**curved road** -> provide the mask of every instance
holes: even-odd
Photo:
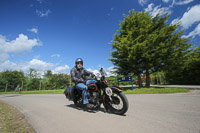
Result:
[[[162,133],[200,133],[200,90],[194,90],[188,93],[168,94],[147,94],[127,95],[129,102],[129,109],[125,116],[120,116],[108,113],[104,113],[103,105],[100,110],[94,111],[88,111],[77,108],[61,94],[53,94],[25,95],[0,95],[0,99],[16,107],[23,113],[24,113],[30,123],[31,123],[38,133],[59,133],[70,132],[77,133],[81,132],[86,133],[95,133],[110,132],[123,133],[121,132],[130,133]]]

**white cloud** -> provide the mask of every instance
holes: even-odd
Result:
[[[188,3],[195,1],[193,0],[173,0],[172,5],[171,3],[171,7],[173,7],[173,5],[183,5],[190,4]]]
[[[36,34],[38,33],[38,29],[36,28],[31,28],[33,29],[29,29],[27,30]]]
[[[36,55],[35,57],[34,55],[34,59],[39,59],[40,57],[40,55]]]
[[[181,36],[184,38],[189,38],[190,37],[194,38],[196,36],[200,36],[200,23],[199,23],[194,30],[187,35]]]
[[[0,71],[8,70],[13,71],[13,70],[22,71],[25,73],[28,73],[30,69],[31,68],[35,69],[39,74],[40,72],[40,75],[43,75],[45,71],[50,70],[55,74],[56,73],[66,73],[64,74],[68,73],[69,67],[68,65],[61,66],[55,67],[56,65],[52,63],[43,61],[38,59],[32,59],[32,60],[25,62],[20,62],[18,63],[12,62],[9,60],[7,60],[2,63],[0,63]]]
[[[32,68],[38,71],[45,71],[51,69],[53,68],[51,67],[55,66],[51,63],[49,63],[36,59],[32,59],[31,61],[25,62],[15,63],[8,60],[7,60],[0,64],[0,71],[7,70],[16,70],[20,71],[20,70],[26,73],[27,72],[28,72],[30,68]]]
[[[95,70],[90,68],[86,70],[88,70],[88,71],[92,72],[96,75],[98,72],[99,74],[99,70]]]
[[[152,3],[150,4],[149,4],[147,8],[146,7],[145,11],[152,11],[153,9],[154,4]]]
[[[5,51],[8,52],[18,53],[21,52],[28,51],[32,50],[33,47],[38,45],[42,45],[41,44],[38,39],[28,39],[28,37],[27,36],[23,34],[19,34],[19,37],[15,38],[17,39],[9,42],[6,42],[6,44],[4,44]]]
[[[196,5],[192,7],[186,12],[185,12],[183,16],[180,20],[184,29],[187,29],[196,22],[199,22],[200,20],[200,14],[199,16],[200,12],[200,5]]]
[[[174,25],[172,24],[176,24],[180,22],[180,20],[181,19],[177,18],[173,20],[172,20],[171,24]]]
[[[51,63],[48,63],[40,60],[38,59],[32,59],[30,62],[29,61],[27,66],[30,68],[33,68],[39,71],[43,71],[48,70],[53,68],[51,67],[55,66]]]
[[[61,54],[54,54],[50,56],[53,57],[58,57],[59,59],[60,55]]]
[[[168,0],[162,0],[163,2],[168,3],[170,1]]]
[[[68,73],[66,72],[69,68],[69,66],[67,65],[62,66],[58,66],[55,64],[48,62],[40,60],[39,59],[40,55],[36,55],[32,60],[24,62],[25,61],[19,62],[13,62],[9,60],[9,55],[12,54],[19,53],[19,54],[24,52],[31,51],[34,46],[38,46],[41,45],[40,41],[37,39],[29,39],[26,35],[22,34],[19,34],[19,38],[18,36],[15,40],[7,41],[5,36],[0,35],[0,71],[10,70],[11,71],[15,70],[19,71],[23,71],[25,73],[29,72],[30,68],[32,68],[34,69],[42,75],[43,75],[45,71],[50,70],[51,70],[56,73]],[[56,54],[56,56],[61,56],[58,54]],[[57,66],[56,68],[54,67]]]
[[[67,65],[63,66],[56,67],[53,71],[53,73],[67,73],[67,69],[68,71],[70,67]]]
[[[36,10],[37,15],[41,17],[47,17],[51,12],[49,9],[47,10]]]
[[[176,5],[181,5],[190,4],[188,3],[195,1],[193,0],[180,0],[176,2]]]
[[[9,58],[9,54],[12,53],[18,53],[31,51],[34,46],[37,46],[42,45],[40,41],[37,39],[29,39],[26,35],[22,34],[18,34],[20,35],[14,40],[10,41],[8,41],[5,39],[7,38],[1,35],[0,36],[0,63],[8,59]]]
[[[4,61],[6,62],[0,63],[0,71],[9,70],[19,70],[18,66],[19,68],[19,66],[15,63],[8,60]]]
[[[108,67],[110,68],[105,68],[102,66],[99,67],[102,68],[100,67],[104,68],[104,70],[109,78],[109,76],[115,76],[117,76],[110,71],[114,71],[114,66]],[[94,69],[96,70],[90,68],[88,69],[87,70],[94,73],[95,74],[99,73],[99,70]]]
[[[44,0],[36,0],[41,4],[42,4]]]
[[[147,0],[138,0],[138,1],[141,6],[143,6],[149,1]]]
[[[112,66],[110,67],[105,69],[106,72],[108,76],[116,76],[116,74],[113,74],[112,71],[115,71],[114,66]]]
[[[161,5],[155,6],[152,2],[151,5],[150,3],[146,9],[145,7],[145,11],[146,11],[150,12],[150,16],[151,14],[154,18],[158,13],[162,14],[166,14],[165,13],[169,12],[170,15],[171,13],[170,8],[168,7],[161,7]]]
[[[9,57],[8,53],[1,52],[1,49],[0,52],[0,64],[9,58]]]

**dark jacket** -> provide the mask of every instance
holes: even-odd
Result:
[[[95,75],[93,73],[88,71],[83,67],[80,69],[79,69],[75,66],[76,67],[72,68],[70,72],[72,81],[76,84],[80,83],[84,83],[86,80],[86,76],[93,75]]]

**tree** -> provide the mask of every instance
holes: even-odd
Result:
[[[27,73],[26,88],[29,90],[39,90],[41,87],[41,77],[40,73],[35,70],[36,69],[30,68],[28,73]]]
[[[184,58],[184,59],[177,61],[178,60],[174,60],[173,64],[168,67],[169,68],[165,70],[165,74],[167,78],[169,83],[172,84],[191,84],[195,85],[200,84],[200,79],[198,75],[200,75],[200,46],[191,50],[191,52],[187,54]]]
[[[7,92],[7,90],[10,91],[14,91],[14,90],[17,86],[18,85],[22,86],[22,81],[26,80],[25,79],[24,73],[22,72],[14,71],[10,71],[6,70],[8,71],[1,72],[0,77],[0,85],[1,89],[0,87],[1,90],[5,89]]]
[[[67,87],[68,85],[66,84],[69,84],[70,76],[66,74],[52,74],[51,72],[51,76],[47,76],[50,71],[47,71],[45,78],[43,79],[44,83],[44,88],[49,89],[63,89]]]
[[[44,77],[49,78],[53,75],[51,70],[47,70],[45,73]]]
[[[191,45],[188,39],[182,38],[180,37],[183,35],[183,31],[177,32],[177,28],[181,25],[177,24],[172,25],[166,22],[169,17],[167,13],[163,15],[157,14],[154,18],[147,12],[135,12],[134,10],[130,10],[129,15],[124,15],[124,20],[120,24],[120,30],[114,35],[114,39],[111,43],[113,51],[111,53],[112,58],[110,59],[116,67],[118,73],[126,75],[129,74],[134,74],[138,76],[139,84],[141,87],[141,81],[140,74],[145,73],[147,78],[146,81],[146,86],[149,87],[150,85],[150,73],[156,72],[162,70],[172,62],[171,59],[177,58],[178,59],[183,58],[186,53]]]
[[[30,67],[28,74],[27,72],[27,76],[29,79],[40,78],[41,76],[35,69],[31,68]]]

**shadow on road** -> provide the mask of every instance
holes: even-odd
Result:
[[[12,97],[23,96],[19,94],[10,94],[8,95],[0,95],[0,98],[7,97]]]
[[[99,108],[91,109],[84,107],[79,107],[73,104],[69,104],[71,105],[66,105],[66,107],[69,107],[74,109],[81,110],[91,113],[96,113],[100,111],[105,113],[107,112],[103,109],[105,108]]]
[[[83,110],[85,113],[85,111],[91,113],[93,113],[102,112],[114,115],[117,115],[115,114],[111,113],[110,111],[106,111],[105,109],[100,107],[101,108],[89,109],[85,107],[79,107],[73,104],[69,104],[71,105],[66,105],[66,107],[68,107],[79,110]],[[126,116],[126,114],[122,115],[118,115],[119,116]]]

